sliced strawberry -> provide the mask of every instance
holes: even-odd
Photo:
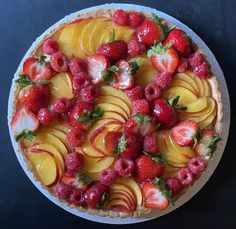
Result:
[[[179,63],[179,58],[177,52],[172,48],[171,48],[169,44],[163,47],[161,43],[156,42],[151,48],[148,52],[148,56],[151,57],[151,61],[153,66],[158,70],[161,72],[167,72],[171,74],[173,74],[175,70]]]
[[[106,56],[102,55],[95,54],[95,55],[90,56],[86,58],[86,60],[88,72],[91,78],[93,83],[95,84],[99,83],[103,80],[102,75],[102,71],[106,70],[110,65],[108,58]]]
[[[166,209],[169,205],[169,202],[167,198],[165,197],[157,186],[150,182],[148,182],[144,184],[142,188],[142,192],[144,197],[144,205],[145,207],[155,209],[162,210]]]
[[[26,59],[23,64],[23,72],[29,77],[31,81],[36,82],[42,80],[49,80],[52,76],[53,72],[49,64],[44,61],[44,58],[41,58],[41,60],[36,59],[38,58],[32,57],[30,57]]]
[[[181,122],[174,127],[173,127],[171,131],[171,135],[175,142],[180,145],[183,146],[189,146],[193,145],[194,141],[197,141],[198,126],[196,122],[191,120],[187,120]]]

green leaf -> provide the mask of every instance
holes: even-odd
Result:
[[[157,130],[161,127],[161,123],[158,123],[156,126],[156,130]]]
[[[109,200],[109,195],[110,197],[109,193],[106,193],[106,192],[102,194],[99,204],[97,206],[98,209],[104,209],[105,210],[104,206],[107,201]]]
[[[108,68],[108,69],[101,72],[101,75],[103,79],[106,83],[111,84],[113,83],[115,79],[113,75],[113,73],[117,75],[118,73],[118,67],[115,65],[113,65]]]
[[[107,43],[111,43],[115,41],[116,40],[115,29],[112,29],[112,33],[109,33],[108,36],[106,44]]]
[[[82,116],[76,119],[78,120],[76,121],[81,122],[89,122],[90,121],[90,117],[88,116]]]
[[[36,84],[42,85],[46,85],[50,83],[50,80],[40,80],[42,81],[38,81]]]
[[[180,97],[181,96],[178,96],[174,97],[170,99],[167,100],[167,103],[172,106],[175,110],[187,110],[187,107],[186,106],[178,105],[178,104]]]
[[[204,148],[204,156],[211,156],[215,151],[217,147],[217,143],[223,139],[220,136],[216,135],[214,136],[213,136],[209,139]]]
[[[139,70],[140,66],[140,64],[138,60],[136,60],[129,63],[130,64],[130,68],[129,72],[130,74],[134,74]]]
[[[153,120],[150,116],[141,114],[142,113],[137,113],[135,117],[134,118],[135,121],[141,125],[144,125],[148,123],[153,121]]]
[[[98,107],[96,107],[91,114],[91,121],[93,122],[97,120],[98,119],[103,116],[104,112],[105,111],[103,111]]]
[[[152,21],[158,25],[161,25],[160,19],[156,14],[152,13],[151,16],[152,14]]]
[[[127,142],[125,138],[125,137],[124,133],[119,140],[118,142],[117,151],[119,154],[125,151],[126,145],[127,147]]]
[[[199,138],[201,133],[200,129],[199,127],[197,131],[193,136],[194,143],[193,148],[197,145],[198,141]]]
[[[154,55],[155,54],[160,54],[160,55],[165,53],[171,46],[172,45],[168,43],[164,46],[162,46],[162,43],[157,41],[155,41],[153,46],[151,46],[151,50],[150,48],[147,52],[148,57],[150,57]]]
[[[49,62],[45,60],[47,60],[47,56],[43,55],[38,59],[40,60],[38,60],[40,64],[44,64],[48,65],[49,63]]]
[[[163,30],[165,34],[166,34],[175,29],[176,27],[176,25],[168,23],[163,25],[162,26]]]
[[[77,178],[79,182],[83,185],[87,185],[91,184],[93,180],[92,179],[91,177],[87,176],[84,172],[80,171],[77,173]]]
[[[152,157],[152,161],[153,160],[156,162],[160,163],[164,165],[166,165],[168,162],[167,158],[165,154],[159,154],[157,155]]]
[[[35,136],[34,132],[27,129],[24,129],[21,133],[16,136],[15,139],[17,142],[22,139],[26,139],[32,142],[33,141]]]

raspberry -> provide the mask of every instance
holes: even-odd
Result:
[[[74,58],[70,60],[69,65],[70,70],[73,75],[76,76],[76,75],[86,71],[86,66],[87,68],[85,61],[83,59],[79,58]]]
[[[159,87],[163,89],[169,86],[170,86],[170,85],[172,82],[172,77],[168,72],[164,72],[162,73],[156,77],[156,83]]]
[[[181,191],[183,187],[179,179],[175,177],[172,177],[168,178],[166,182],[166,186],[172,191],[172,195],[176,195],[177,194]]]
[[[140,55],[146,51],[146,48],[144,44],[140,42],[136,39],[131,40],[128,44],[127,49],[128,47],[128,54],[132,57],[136,57]]]
[[[177,176],[180,181],[183,184],[181,185],[187,186],[191,184],[192,182],[193,184],[194,176],[190,169],[186,167],[184,168],[182,168],[178,171]]]
[[[192,173],[196,175],[198,175],[203,172],[206,168],[206,166],[207,166],[205,161],[198,157],[194,158],[192,158],[189,162],[188,166]]]
[[[145,88],[145,95],[146,99],[152,101],[150,100],[154,100],[160,97],[161,91],[160,87],[155,83],[149,83]]]
[[[188,62],[191,68],[193,69],[197,66],[199,66],[203,61],[203,57],[201,53],[200,52],[196,52],[192,54],[191,54],[188,59]]]
[[[47,125],[51,123],[55,118],[55,114],[46,108],[41,108],[38,113],[37,115],[38,119],[42,125]]]
[[[99,96],[100,92],[98,87],[94,85],[90,85],[90,86],[85,87],[82,89],[80,95],[81,93],[81,99],[86,102],[93,103],[98,96]]]
[[[122,159],[117,160],[115,164],[115,170],[120,177],[127,177],[131,176],[134,170],[134,162],[130,159],[126,159],[120,158]]]
[[[85,206],[85,195],[84,191],[78,189],[74,189],[71,194],[70,197],[69,202],[77,206]]]
[[[80,96],[80,92],[82,88],[92,85],[92,83],[89,79],[87,75],[87,74],[83,73],[85,72],[81,72],[75,76],[72,80],[73,95],[74,93],[75,97],[79,97]]]
[[[210,73],[210,68],[209,64],[205,61],[203,62],[198,66],[196,66],[193,70],[194,74],[198,76],[199,77],[204,79],[208,77]]]
[[[134,88],[127,90],[125,90],[126,95],[133,101],[143,99],[144,97],[144,92],[143,88],[139,86],[135,86]]]
[[[119,9],[115,11],[112,17],[112,19],[117,25],[124,26],[128,25],[128,14],[123,10],[121,9]]]
[[[185,58],[180,58],[179,64],[177,70],[178,72],[182,73],[188,70],[189,66],[188,65],[188,60]]]
[[[158,146],[157,141],[155,136],[145,136],[143,143],[143,147],[144,151],[145,151],[152,154],[156,154],[158,151]]]
[[[68,68],[68,65],[69,61],[67,57],[64,53],[60,52],[57,52],[53,54],[50,59],[50,64],[53,69],[57,72],[66,72]]]
[[[143,19],[143,15],[137,12],[130,12],[128,16],[128,24],[131,26],[136,27],[140,25],[143,21],[144,17]]]
[[[71,103],[69,99],[65,98],[59,98],[61,99],[57,99],[54,104],[54,108],[57,113],[64,113],[68,112],[71,106]]]
[[[79,171],[81,169],[83,162],[83,155],[76,152],[73,152],[68,154],[65,160],[65,165],[67,170],[75,171]]]
[[[61,183],[58,183],[55,187],[55,193],[59,199],[66,200],[68,200],[70,198],[71,192],[72,191],[71,188]]]
[[[140,99],[142,100],[137,100],[133,102],[133,114],[139,113],[144,114],[148,114],[149,112],[149,104],[147,100],[145,99]]]
[[[117,175],[116,171],[110,168],[106,169],[104,169],[104,170],[100,172],[99,177],[99,181],[103,184],[107,186],[108,186],[112,185],[115,181],[117,177]]]
[[[70,146],[73,147],[77,147],[81,145],[82,145],[85,140],[85,133],[83,129],[79,127],[74,127],[74,128],[70,130],[67,134],[67,138]]]
[[[47,39],[43,44],[43,52],[46,54],[51,55],[57,52],[58,52],[59,49],[59,45],[57,41],[52,39]]]

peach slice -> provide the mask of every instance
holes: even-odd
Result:
[[[129,207],[129,211],[133,211],[136,207],[136,204],[135,206],[132,198],[133,197],[131,197],[125,192],[123,190],[115,191],[111,190],[113,191],[110,191],[109,196],[110,194],[110,199],[108,200],[112,201],[114,199],[121,199],[125,201],[127,204],[128,202]]]
[[[196,102],[191,103],[187,105],[187,110],[184,112],[182,113],[195,113],[203,111],[207,106],[208,104],[208,97],[203,97],[199,98]]]
[[[204,89],[204,95],[210,97],[211,95],[211,88],[209,84],[208,80],[202,79],[202,81]]]
[[[197,95],[197,93],[191,85],[187,82],[183,80],[179,79],[174,79],[174,80],[171,85],[170,87],[174,87],[177,86],[186,88],[192,92],[193,94]]]
[[[35,170],[37,175],[44,185],[48,186],[52,186],[58,179],[59,178],[58,173],[58,168],[55,160],[53,155],[47,152],[32,152],[28,151],[27,154],[28,157],[33,166],[34,170]]]
[[[122,198],[122,194],[121,197],[112,199],[107,203],[109,204],[106,204],[105,208],[111,210],[116,209],[116,207],[118,207],[122,206],[123,211],[127,212],[131,211],[130,210],[129,211],[130,207],[129,203]]]
[[[166,164],[168,165],[165,166],[165,170],[163,175],[161,176],[165,179],[170,177],[173,176],[174,176],[179,169],[180,168],[175,167],[171,165]]]
[[[106,113],[105,111],[102,117],[104,119],[113,119],[121,122],[124,123],[125,121],[124,116],[123,118],[120,114],[113,111],[107,111]]]
[[[89,157],[91,158],[98,159],[103,158],[105,155],[102,153],[101,153],[94,149],[93,148],[90,143],[89,140],[90,139],[85,139],[87,140],[83,143],[82,147],[83,151],[83,155],[84,154]]]
[[[136,74],[136,76],[137,84],[143,87],[149,83],[153,82],[155,81],[155,77],[158,75],[158,71],[151,66],[146,65],[142,67],[141,67],[139,71]]]
[[[200,128],[203,129],[207,127],[211,124],[212,124],[212,123],[214,120],[216,116],[217,112],[216,108],[207,118],[198,123]]]

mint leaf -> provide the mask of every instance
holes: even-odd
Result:
[[[137,113],[135,117],[134,118],[135,121],[141,125],[144,125],[148,123],[153,121],[153,120],[150,116],[141,114],[142,113]]]
[[[35,136],[34,132],[27,129],[24,129],[21,133],[16,136],[15,139],[17,142],[22,139],[26,139],[32,142],[33,141]]]
[[[180,97],[181,96],[178,96],[174,97],[170,99],[167,100],[167,103],[172,106],[175,110],[187,110],[187,107],[186,106],[178,105],[178,104]]]
[[[138,60],[134,60],[136,61],[133,61],[129,63],[130,65],[129,75],[130,74],[134,74],[139,70],[140,66],[140,64]]]
[[[78,120],[76,121],[81,122],[89,122],[90,120],[91,119],[87,116],[82,116],[76,119]]]
[[[98,119],[103,116],[104,112],[105,111],[102,111],[99,107],[95,107],[97,108],[93,108],[95,109],[91,112],[85,109],[83,112],[84,115],[77,118],[77,121],[80,122],[89,122],[93,123],[94,122]]]
[[[126,145],[127,147],[127,142],[125,138],[125,137],[124,133],[119,140],[118,142],[117,151],[119,154],[125,151]]]

